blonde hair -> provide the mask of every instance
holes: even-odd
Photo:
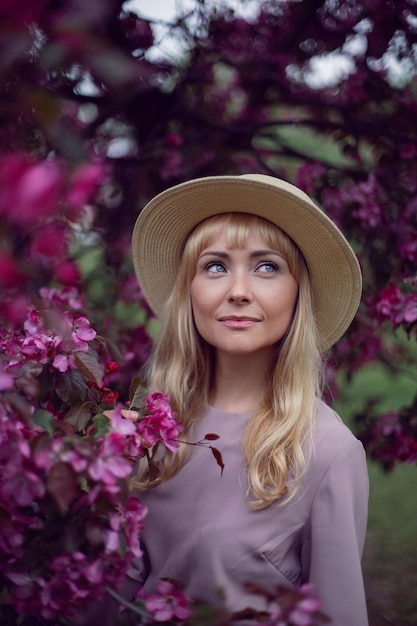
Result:
[[[231,247],[244,247],[249,233],[255,229],[268,246],[280,252],[288,263],[290,271],[298,283],[298,296],[292,322],[285,336],[277,346],[275,362],[259,409],[251,418],[247,427],[243,448],[248,473],[251,508],[264,508],[285,495],[285,502],[294,496],[304,473],[306,464],[303,446],[310,436],[316,398],[320,390],[322,369],[312,303],[312,297],[307,267],[300,251],[293,241],[279,228],[263,218],[241,213],[228,213],[211,217],[199,224],[189,236],[184,249],[176,281],[161,318],[162,326],[148,365],[147,378],[151,389],[170,394],[172,405],[185,427],[180,439],[191,442],[193,428],[207,408],[214,361],[213,349],[198,334],[193,319],[190,296],[190,286],[195,274],[198,257],[225,224],[227,225],[227,245]],[[159,475],[152,481],[138,480],[137,486],[147,488],[164,482],[176,474],[189,459],[191,446],[184,443],[174,455],[167,452],[159,464]]]

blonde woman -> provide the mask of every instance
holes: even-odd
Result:
[[[159,578],[179,579],[192,600],[217,604],[222,600],[233,612],[248,607],[265,609],[264,600],[244,590],[244,582],[254,582],[270,590],[281,584],[296,588],[311,582],[334,626],[366,626],[368,622],[361,569],[361,556],[366,532],[368,481],[363,447],[335,412],[321,400],[322,356],[344,334],[356,312],[361,294],[361,274],[355,255],[341,232],[301,190],[279,179],[259,174],[196,179],[173,187],[150,201],[137,220],[133,236],[133,258],[138,279],[147,300],[161,320],[161,331],[148,367],[149,388],[171,394],[171,402],[185,428],[182,438],[191,442],[201,440],[206,433],[216,433],[225,468],[222,474],[207,449],[183,444],[177,454],[160,459],[159,474],[151,481],[144,475],[138,482],[141,499],[148,508],[143,541],[148,563],[128,574],[149,592],[155,591]]]

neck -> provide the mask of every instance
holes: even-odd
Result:
[[[268,372],[270,368],[270,358],[262,354],[256,355],[252,354],[236,356],[232,355],[216,354],[214,373],[209,399],[211,405],[222,410],[240,413],[250,413],[257,410],[263,399]]]

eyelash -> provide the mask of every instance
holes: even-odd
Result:
[[[204,267],[205,271],[209,272],[212,268],[219,267],[220,267],[224,270],[225,270],[225,266],[222,263],[218,262],[210,262]]]
[[[258,265],[257,269],[261,268],[259,267],[267,266],[271,267],[273,270],[273,272],[268,272],[266,273],[271,273],[279,271],[279,266],[275,263],[269,261],[267,262],[263,262]]]
[[[272,268],[271,272],[268,271],[264,273],[271,273],[279,271],[279,266],[276,264],[270,261],[266,262],[263,262],[258,265],[257,264],[256,270],[258,270],[263,267],[267,266]],[[219,262],[210,262],[204,267],[205,271],[209,272],[212,268],[219,267],[220,267],[224,270],[227,270],[226,269],[223,263]],[[218,272],[221,273],[223,272]]]

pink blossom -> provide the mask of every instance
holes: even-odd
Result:
[[[52,362],[52,366],[56,369],[61,372],[66,372],[69,366],[69,360],[67,356],[63,354],[56,354]]]
[[[382,217],[382,212],[381,208],[384,206],[385,200],[383,192],[375,176],[372,174],[366,179],[358,184],[354,184],[349,180],[341,189],[341,198],[345,206],[353,205],[352,211],[352,215],[358,219],[367,229],[372,229],[380,224]]]
[[[141,420],[138,427],[146,445],[153,446],[157,441],[161,440],[170,451],[174,452],[179,448],[178,435],[183,429],[183,425],[177,422],[173,418],[163,415],[151,415],[153,414],[144,416]]]
[[[159,392],[154,392],[156,393],[149,394],[147,398],[147,406],[149,410],[152,414],[157,415],[162,417],[175,418],[176,414],[172,411],[169,400],[170,399],[168,394],[163,394]]]
[[[180,176],[182,171],[183,165],[183,157],[181,152],[177,150],[170,150],[163,155],[163,157],[159,172],[160,176],[163,181],[169,181]]]
[[[25,227],[29,227],[41,220],[52,215],[57,211],[62,187],[62,166],[55,160],[32,162],[27,155],[13,153],[3,156],[0,161],[0,186],[2,190],[0,201],[0,213],[6,216],[12,223]]]
[[[40,295],[45,302],[45,305],[55,305],[62,309],[68,307],[72,309],[81,309],[83,305],[81,294],[77,288],[69,286],[59,290],[51,288],[42,287],[39,291]]]
[[[313,618],[310,613],[304,611],[297,607],[289,613],[289,621],[292,626],[312,626],[314,622],[313,623]]]
[[[87,580],[93,584],[98,585],[102,584],[103,580],[105,576],[103,570],[103,565],[98,559],[90,564],[86,563],[84,567],[84,574]]]
[[[375,307],[377,313],[380,320],[389,319],[393,326],[396,327],[403,323],[414,323],[417,319],[417,294],[406,295],[400,291],[399,287],[392,282],[388,287],[383,290]]]
[[[89,320],[83,316],[74,320],[74,329],[72,335],[74,342],[74,348],[77,350],[88,350],[88,345],[85,344],[85,342],[90,341],[96,337],[96,331],[92,328],[91,328]]]
[[[61,223],[55,222],[50,222],[38,228],[33,237],[30,250],[30,255],[34,260],[49,263],[55,263],[65,257],[68,253],[70,232],[67,226]]]
[[[37,498],[42,497],[45,493],[46,489],[43,480],[32,471],[18,468],[16,473],[6,472],[3,474],[2,483],[0,490],[0,495],[10,500],[14,500],[19,506],[28,506]]]
[[[78,449],[72,448],[74,449],[65,450],[61,455],[61,460],[69,464],[73,469],[77,473],[81,473],[87,468],[88,462],[86,456],[81,453]]]
[[[392,469],[397,462],[415,463],[417,460],[417,442],[415,438],[414,411],[413,409],[406,408],[397,413],[392,411],[379,417],[371,427],[371,443],[372,453],[374,457],[381,461],[385,468]]]
[[[76,285],[80,282],[81,276],[80,271],[78,267],[73,260],[67,259],[60,262],[57,266],[54,271],[55,278],[62,284],[72,286]]]
[[[192,615],[192,611],[189,606],[186,596],[180,591],[169,581],[161,580],[157,586],[157,593],[149,596],[145,599],[145,604],[147,611],[152,614],[153,618],[158,622],[165,622],[176,618],[182,620],[186,619]]]
[[[122,435],[127,436],[132,435],[136,433],[136,426],[134,422],[128,419],[124,418],[121,414],[122,406],[118,405],[112,413],[110,420],[110,425],[112,432],[118,433]]]
[[[417,263],[417,233],[414,234],[401,240],[399,244],[399,251],[401,256],[406,259],[413,263]]]
[[[417,148],[415,144],[413,143],[407,143],[409,144],[404,144],[401,146],[400,153],[401,158],[408,159],[415,159],[417,156]]]
[[[108,529],[105,536],[105,541],[106,549],[111,552],[113,551],[117,551],[119,549],[121,541],[120,538],[119,534],[118,529],[116,530]]]
[[[369,228],[373,228],[379,225],[381,218],[381,209],[378,205],[373,203],[360,205],[357,209],[352,210],[352,214],[356,217],[365,225]]]
[[[176,414],[172,409],[169,402],[169,395],[157,392],[148,395],[147,400],[147,406],[150,414],[142,417],[138,427],[144,441],[144,444],[150,447],[157,443],[158,440],[162,441],[167,448],[173,452],[179,448],[178,435],[183,429],[183,425],[176,421]]]
[[[13,293],[13,296],[2,294],[2,300],[0,303],[0,313],[7,324],[9,324],[14,327],[20,326],[22,323],[27,311],[31,304],[30,298],[24,294],[17,294]]]
[[[16,558],[20,556],[20,549],[24,542],[24,530],[28,527],[26,518],[23,523],[16,514],[10,515],[10,511],[2,513],[0,540],[0,548],[6,555],[12,555]]]
[[[91,326],[86,316],[79,316],[75,320],[71,311],[65,311],[60,313],[52,309],[47,311],[48,326],[46,326],[45,319],[39,315],[38,311],[31,309],[28,314],[23,326],[24,332],[19,345],[19,350],[14,350],[16,354],[43,364],[49,363],[51,367],[65,373],[69,367],[74,368],[74,351],[88,352],[89,348],[88,342],[94,339],[97,333]]]
[[[77,168],[72,177],[70,190],[68,194],[68,201],[71,206],[75,208],[81,208],[90,200],[91,200],[96,191],[98,186],[103,179],[105,174],[105,168],[103,164],[99,162],[83,164]]]
[[[130,463],[127,459],[122,457],[125,447],[124,437],[118,433],[112,433],[103,440],[100,448],[97,452],[97,456],[88,467],[88,472],[93,480],[100,481],[106,485],[115,485],[117,479],[127,477],[131,472],[132,468]]]
[[[33,447],[32,456],[33,463],[37,468],[49,471],[53,464],[61,458],[61,454],[64,447],[64,442],[62,437],[54,437],[51,442],[51,438],[39,438]]]
[[[4,391],[13,387],[13,377],[9,374],[4,371],[0,370],[0,391]]]
[[[20,286],[24,283],[24,279],[23,275],[18,266],[15,259],[7,252],[2,252],[0,255],[0,286],[4,289],[12,289]]]
[[[175,148],[180,147],[183,143],[183,138],[180,134],[175,132],[171,132],[166,135],[164,139],[164,142],[167,146]]]
[[[295,184],[305,192],[305,193],[314,195],[320,182],[326,172],[326,168],[321,162],[307,162],[297,168],[296,175]]]
[[[124,509],[125,521],[125,532],[128,546],[133,556],[140,557],[142,553],[139,540],[140,532],[144,527],[143,521],[147,513],[147,508],[143,506],[139,499],[135,497],[130,497]]]
[[[381,434],[385,437],[392,435],[397,435],[401,433],[401,425],[399,421],[398,414],[393,411],[388,413],[380,416],[379,421],[379,427]]]

